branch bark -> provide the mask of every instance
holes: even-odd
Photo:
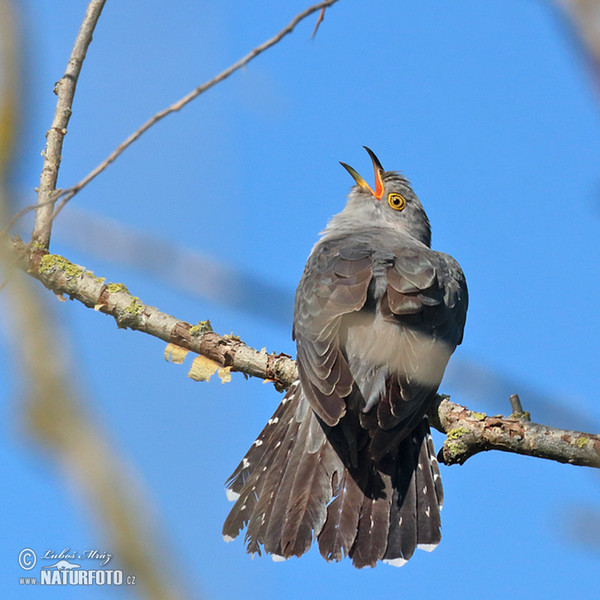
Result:
[[[43,156],[44,157],[38,192],[38,204],[32,237],[32,246],[36,248],[47,249],[50,241],[54,201],[57,199],[56,186],[61,159],[62,148],[72,110],[72,106],[78,79],[95,28],[106,0],[92,0],[89,4],[75,41],[74,46],[63,77],[56,84],[54,90],[58,98],[55,113],[51,126],[46,135],[47,140]]]
[[[463,406],[450,402],[446,396],[438,396],[438,401],[429,414],[432,425],[447,436],[438,458],[447,465],[462,464],[473,455],[488,450],[497,450],[552,460],[563,463],[600,468],[600,435],[592,434],[555,428],[531,422],[528,412],[514,413],[507,417],[497,416],[488,416],[483,413],[472,411]]]
[[[178,319],[142,302],[128,291],[125,285],[118,283],[107,283],[104,278],[98,277],[84,267],[77,265],[58,255],[34,253],[29,257],[28,246],[20,240],[13,240],[12,249],[18,266],[40,281],[57,295],[67,295],[88,307],[113,317],[119,327],[140,331],[209,358],[221,365],[251,376],[272,380],[279,389],[287,388],[297,377],[295,362],[283,354],[268,354],[251,348],[235,337],[221,336],[213,332],[208,322],[194,325]]]
[[[278,391],[287,388],[297,377],[296,363],[287,355],[255,350],[233,336],[221,336],[214,332],[207,320],[194,326],[144,303],[130,293],[123,284],[108,283],[83,267],[72,263],[60,256],[48,254],[29,256],[27,245],[19,240],[13,240],[12,249],[18,265],[56,294],[65,294],[89,307],[113,317],[119,327],[138,330],[211,359],[222,366],[247,375],[273,381]],[[473,455],[486,450],[499,450],[583,466],[600,467],[600,435],[558,429],[530,422],[528,412],[515,412],[510,417],[488,416],[449,401],[447,396],[440,396],[429,414],[431,425],[448,436],[440,453],[440,460],[447,464],[462,464]]]

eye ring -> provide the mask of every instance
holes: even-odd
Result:
[[[404,209],[406,204],[405,198],[401,194],[397,193],[390,193],[388,196],[388,203],[391,208],[395,210],[400,211]]]

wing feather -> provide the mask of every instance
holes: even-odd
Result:
[[[338,240],[337,243],[323,244],[319,251],[311,254],[297,291],[296,300],[294,330],[298,351],[299,376],[311,406],[317,415],[328,425],[335,426],[346,412],[345,398],[352,392],[354,381],[340,343],[340,325],[344,315],[360,311],[365,304],[372,275],[372,259],[368,250]]]

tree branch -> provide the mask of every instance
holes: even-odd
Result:
[[[296,363],[286,354],[270,354],[250,348],[235,336],[221,336],[213,332],[208,321],[193,326],[144,303],[130,293],[123,284],[106,282],[81,266],[76,265],[57,255],[46,254],[29,257],[26,244],[19,240],[13,240],[12,249],[19,267],[28,272],[56,294],[65,294],[89,307],[114,317],[118,327],[138,330],[206,357],[231,370],[273,381],[278,390],[286,389],[297,377]],[[449,401],[447,396],[438,396],[438,403],[428,412],[432,426],[448,436],[440,453],[440,460],[447,464],[461,464],[478,452],[494,449],[583,466],[600,467],[600,435],[558,429],[529,422],[529,413],[515,412],[509,417],[489,417]],[[513,406],[521,407],[513,397]]]
[[[272,380],[278,388],[285,389],[297,378],[295,363],[285,354],[270,354],[252,349],[235,337],[221,336],[213,332],[208,321],[195,326],[143,303],[129,292],[124,284],[118,283],[107,283],[104,278],[98,277],[92,272],[57,255],[36,253],[29,257],[27,245],[19,240],[13,240],[12,247],[18,266],[40,281],[57,295],[67,295],[88,307],[113,317],[120,328],[129,328],[143,332],[209,358],[223,366],[256,377]]]
[[[527,412],[517,412],[507,417],[497,416],[488,416],[483,413],[471,411],[465,407],[451,402],[444,396],[438,396],[438,401],[429,414],[432,425],[447,436],[438,458],[447,465],[462,464],[470,457],[480,452],[490,450],[498,450],[557,461],[563,463],[600,468],[600,435],[559,429],[531,422]]]
[[[32,244],[34,248],[48,249],[50,240],[52,223],[53,202],[57,199],[56,193],[56,186],[64,138],[67,132],[67,126],[70,119],[77,82],[94,30],[104,6],[106,0],[92,0],[87,7],[86,13],[76,38],[73,49],[63,76],[56,84],[54,90],[58,97],[56,109],[51,126],[46,135],[47,140],[43,156],[44,157],[38,192],[38,206],[32,236]]]

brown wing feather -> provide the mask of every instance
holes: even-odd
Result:
[[[294,334],[297,341],[299,373],[301,382],[311,406],[317,415],[329,426],[335,426],[346,411],[345,398],[350,394],[354,382],[346,359],[340,347],[339,332],[341,320],[345,314],[358,311],[364,306],[372,276],[372,261],[368,250],[345,247],[339,244],[324,244],[320,252],[311,254],[304,273],[310,273],[310,277],[303,277],[298,287],[295,310]]]

